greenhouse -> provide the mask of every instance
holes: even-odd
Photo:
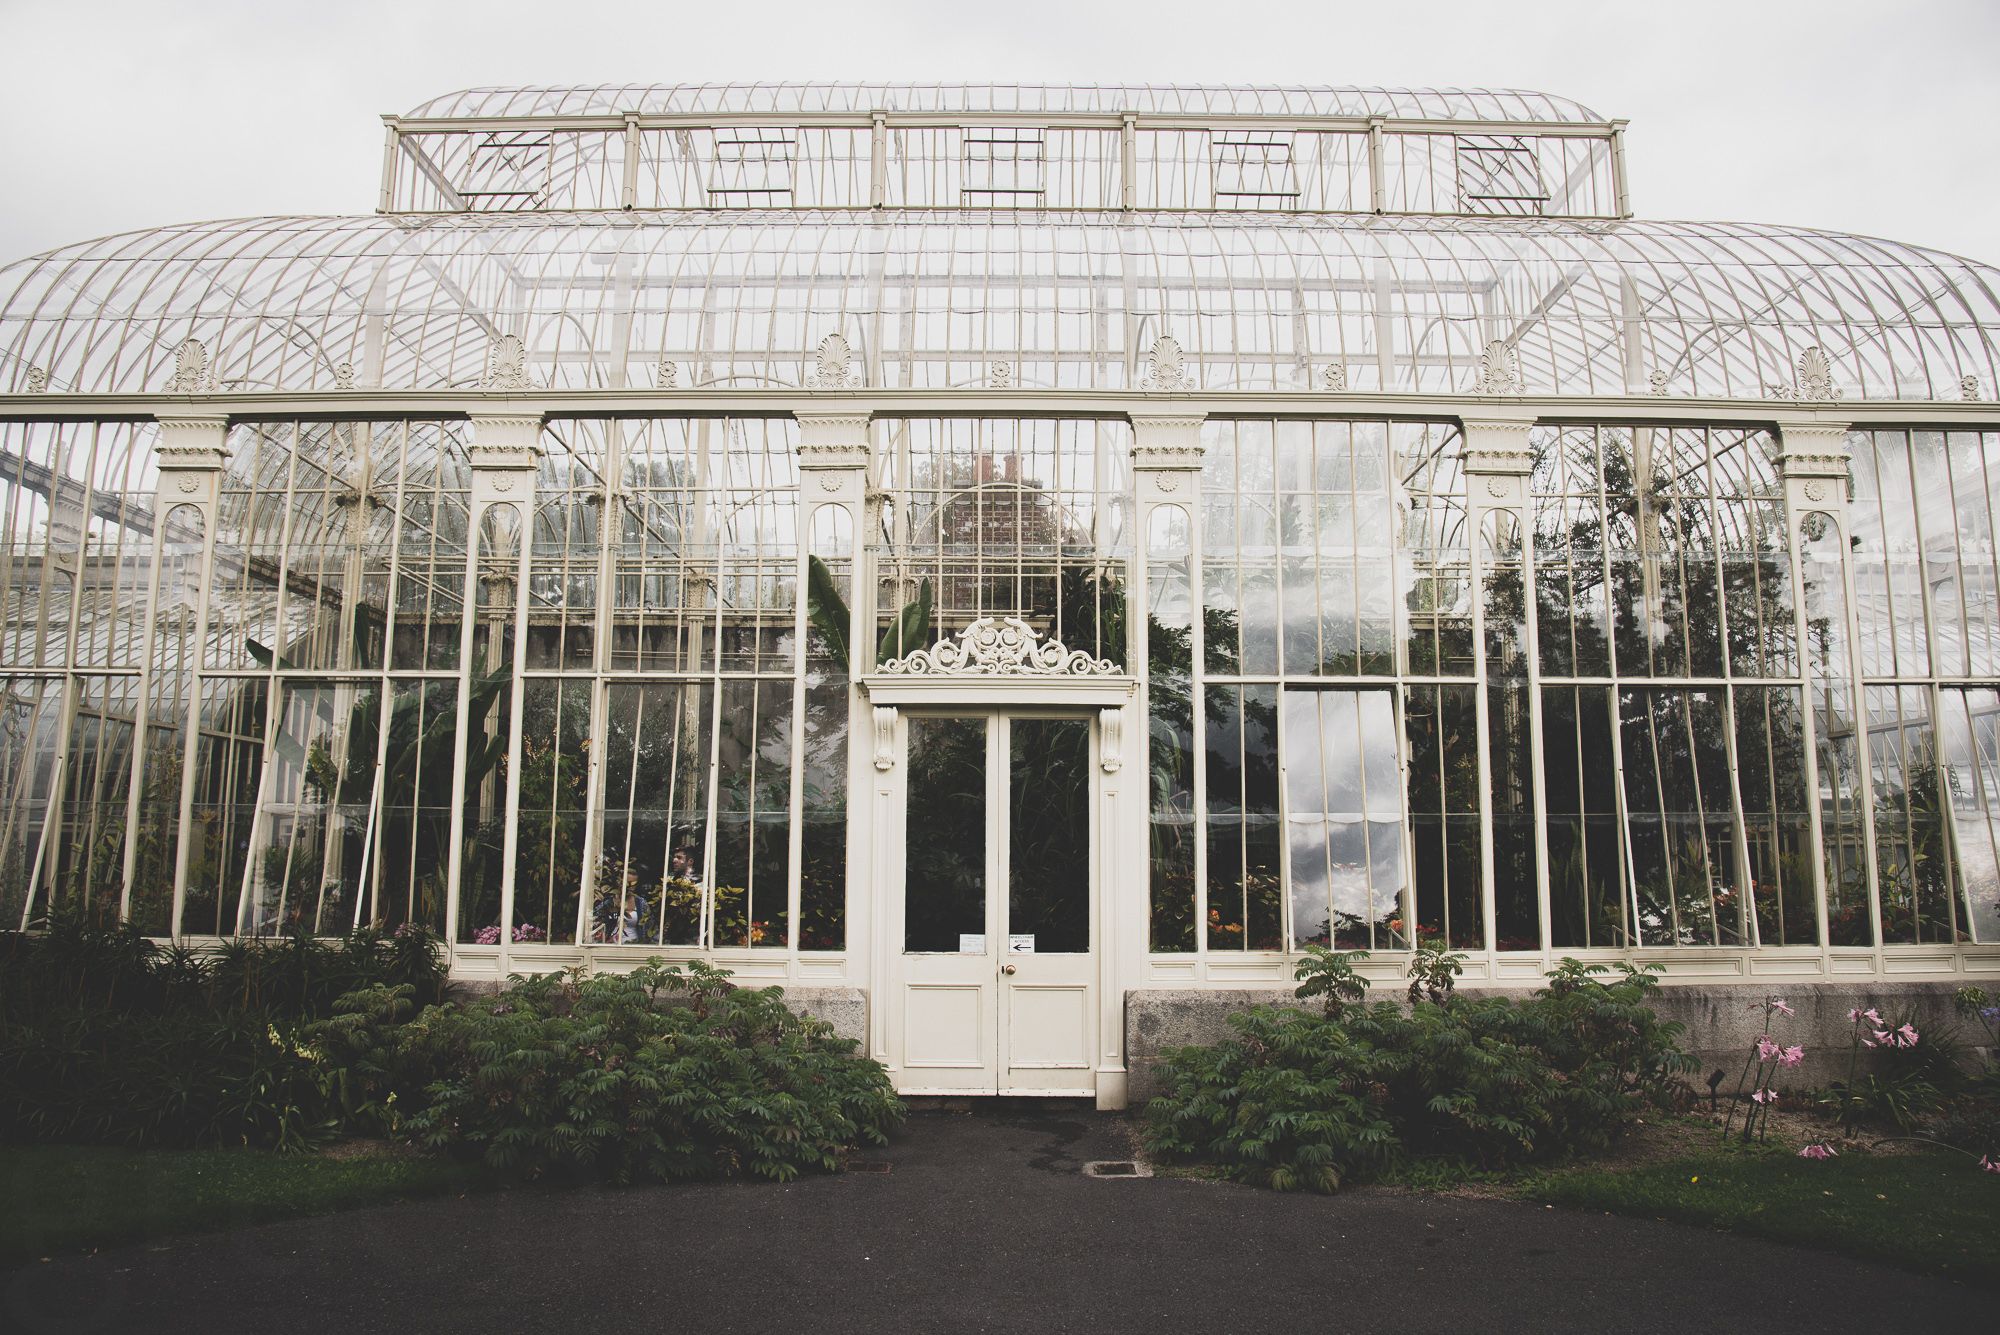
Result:
[[[1657,963],[1673,987],[1952,984],[2000,970],[2000,269],[1909,245],[1801,228],[1634,219],[1621,121],[1538,92],[1403,89],[765,85],[468,90],[390,117],[374,213],[181,224],[74,245],[0,270],[0,926],[80,913],[183,941],[421,923],[444,936],[456,979],[700,956],[833,1017],[913,1093],[1059,1093],[1124,1106],[1134,1041],[1174,1009],[1286,987],[1306,946],[1358,949],[1390,981],[1420,938],[1466,952],[1468,984],[1532,986],[1561,958]]]

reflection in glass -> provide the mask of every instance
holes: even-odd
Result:
[[[2000,692],[1987,689],[1942,691],[1939,732],[1955,860],[1967,921],[1974,939],[1983,943],[2000,941]]]
[[[619,682],[607,686],[604,737],[605,779],[594,890],[587,932],[591,942],[691,945],[700,943],[707,847],[709,741],[714,691],[705,682]]]
[[[1043,636],[1123,665],[1127,655],[1125,568],[1132,544],[1126,521],[1131,427],[1123,422],[920,418],[882,422],[877,447],[885,494],[876,560],[878,645],[882,659],[901,656],[963,631],[977,617],[1019,617]]]
[[[1496,943],[1500,950],[1538,949],[1541,945],[1536,867],[1531,704],[1526,655],[1528,648],[1523,583],[1525,574],[1521,524],[1512,511],[1493,511],[1485,521],[1481,547],[1481,587],[1488,708],[1487,738],[1490,766],[1489,822],[1491,831]]]
[[[1419,935],[1441,939],[1454,950],[1484,949],[1476,688],[1471,685],[1412,685],[1405,688],[1404,722],[1408,759],[1408,816],[1413,848],[1412,870]]]
[[[1148,754],[1150,905],[1150,948],[1157,953],[1195,950],[1196,824],[1194,806],[1192,613],[1189,572],[1191,541],[1188,511],[1178,506],[1160,506],[1151,512],[1147,545],[1148,608]]]
[[[987,816],[986,811],[986,719],[912,716],[907,719],[907,797],[905,817],[905,952],[959,952],[961,935],[986,933]]]
[[[1757,944],[1807,946],[1820,944],[1816,917],[1803,709],[1800,690],[1794,686],[1737,686],[1734,691],[1737,778],[1756,919]]]
[[[1543,774],[1545,779],[1552,943],[1557,948],[1620,947],[1634,945],[1622,852],[1613,730],[1612,688],[1604,686],[1545,686],[1542,691]]]
[[[1842,534],[1832,517],[1816,513],[1804,516],[1800,522],[1799,554],[1806,633],[1810,696],[1814,712],[1822,844],[1830,945],[1873,945],[1863,808],[1860,799],[1860,759],[1844,578]]]
[[[1086,720],[1014,717],[1009,720],[1009,890],[1006,934],[1032,934],[1035,954],[1088,952],[1090,945],[1091,821],[1090,723]]]
[[[1640,943],[1704,946],[1740,945],[1748,939],[1747,896],[1736,853],[1733,797],[1729,776],[1725,706],[1719,690],[1624,689],[1619,694],[1622,783]]]
[[[847,639],[852,627],[847,605],[852,593],[854,521],[845,505],[822,505],[813,510],[809,547],[834,596],[824,618],[817,601],[810,597],[805,677],[805,716],[803,724],[799,949],[836,950],[845,945],[846,850],[847,822],[846,800],[850,697]]]
[[[1410,942],[1405,923],[1401,793],[1393,693],[1386,691],[1322,691],[1287,689],[1283,696],[1283,736],[1292,947],[1328,943],[1339,949],[1401,949]]]
[[[1953,942],[1957,934],[1951,891],[1951,864],[1946,838],[1947,803],[1927,687],[1866,686],[1864,690],[1874,805],[1877,885],[1883,943]]]
[[[1212,686],[1205,691],[1208,948],[1273,950],[1282,948],[1282,896],[1277,687],[1272,685]]]

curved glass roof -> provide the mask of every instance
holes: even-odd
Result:
[[[1023,387],[1131,389],[1160,334],[1180,340],[1197,389],[1308,389],[1336,361],[1354,390],[1469,392],[1489,341],[1509,342],[1527,393],[1593,394],[1666,393],[1758,398],[1793,379],[1803,350],[1820,346],[1848,398],[1957,398],[1963,376],[2000,381],[2000,270],[1918,247],[1818,231],[1738,224],[1192,213],[735,210],[258,219],[167,227],[80,244],[0,269],[0,387],[21,390],[38,367],[58,392],[165,391],[182,340],[203,340],[222,388],[336,389],[350,367],[355,385],[418,389],[476,386],[496,335],[520,336],[534,383],[555,388],[651,387],[665,359],[682,385],[803,386],[822,338],[845,334],[871,386],[933,388],[986,384],[996,362]]]
[[[1134,113],[1170,115],[1369,116],[1478,121],[1486,120],[1603,123],[1598,113],[1571,100],[1529,90],[1443,89],[1363,87],[1238,87],[1146,85],[1058,85],[875,83],[839,84],[774,82],[762,83],[600,86],[468,89],[430,99],[406,113],[409,119],[612,114],[669,114],[863,112],[875,111],[932,112],[986,111]]]

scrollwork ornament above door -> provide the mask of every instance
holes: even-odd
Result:
[[[1082,650],[1072,650],[1058,640],[1041,638],[1031,626],[1018,618],[981,617],[956,636],[882,664],[882,675],[1006,677],[1021,676],[1068,677],[1116,676],[1121,671],[1115,663]]]

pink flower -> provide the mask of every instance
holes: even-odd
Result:
[[[1784,1049],[1778,1059],[1781,1066],[1790,1067],[1798,1065],[1802,1060],[1804,1054],[1802,1046],[1794,1045]]]
[[[1837,1156],[1837,1151],[1825,1142],[1816,1142],[1805,1146],[1799,1152],[1798,1157],[1816,1160],[1826,1160]]]
[[[1759,1061],[1764,1062],[1773,1060],[1779,1057],[1781,1053],[1780,1047],[1767,1034],[1759,1037],[1756,1046],[1756,1054]]]
[[[1895,1031],[1898,1038],[1902,1040],[1900,1046],[1911,1047],[1916,1046],[1920,1038],[1918,1033],[1910,1024],[1905,1023]]]
[[[481,945],[493,945],[499,942],[500,928],[496,925],[490,925],[479,929],[475,936],[474,944]]]
[[[1850,1022],[1858,1023],[1864,1013],[1858,1008],[1853,1008],[1846,1014]]]
[[[1987,1156],[1980,1159],[1979,1168],[1985,1172],[2000,1174],[2000,1161]]]
[[[1890,1034],[1879,1029],[1874,1031],[1872,1039],[1864,1038],[1862,1041],[1864,1046],[1873,1047],[1889,1045],[1891,1040]]]
[[[1872,1025],[1881,1026],[1884,1022],[1878,1012],[1874,1008],[1869,1008],[1861,1013]]]
[[[1789,1017],[1793,1017],[1796,1013],[1783,999],[1771,998],[1767,1003],[1768,1008]]]
[[[1760,1105],[1774,1104],[1778,1099],[1777,1091],[1766,1088],[1753,1092],[1751,1099]]]

